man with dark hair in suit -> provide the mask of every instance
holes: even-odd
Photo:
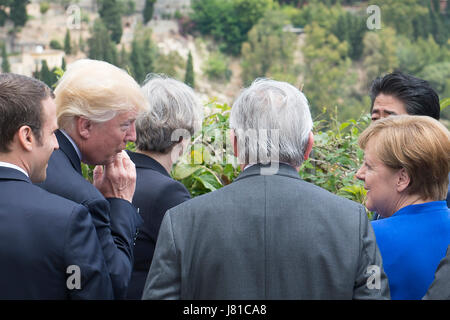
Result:
[[[372,121],[392,115],[399,115],[403,114],[428,116],[438,120],[440,119],[440,106],[438,94],[434,90],[427,81],[415,77],[398,71],[377,78],[373,81],[370,89],[371,109],[370,109]],[[449,186],[446,201],[450,208],[450,184]],[[373,220],[380,218],[376,213]]]
[[[134,79],[124,71],[106,62],[86,59],[81,59],[70,65],[55,89],[55,98],[59,129],[56,134],[61,149],[55,151],[49,161],[47,180],[40,186],[48,191],[86,206],[91,214],[109,271],[116,299],[125,299],[133,265],[133,250],[137,229],[142,221],[136,209],[131,203],[135,189],[136,173],[134,165],[124,150],[127,142],[136,140],[135,124],[136,116],[147,108],[147,102]],[[93,185],[83,178],[81,167],[81,162],[90,165],[95,165]]]
[[[109,299],[113,298],[111,281],[91,217],[85,207],[47,192],[32,184],[46,179],[47,163],[53,151],[58,149],[58,143],[54,133],[57,128],[56,115],[56,108],[50,88],[38,80],[18,75],[5,73],[0,75],[0,249],[0,299]]]
[[[363,206],[330,193],[299,178],[298,171],[303,161],[308,158],[313,145],[312,120],[306,98],[299,90],[286,82],[258,79],[237,98],[233,105],[230,116],[231,142],[243,170],[232,183],[218,190],[185,202],[167,211],[162,222],[151,267],[144,288],[143,299],[389,299],[389,288],[374,234]]]

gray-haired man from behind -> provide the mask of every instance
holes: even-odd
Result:
[[[382,261],[372,228],[362,205],[339,197],[300,179],[298,173],[302,161],[308,158],[313,144],[312,121],[307,100],[300,91],[288,83],[262,79],[258,79],[238,97],[233,105],[230,118],[231,140],[236,155],[240,161],[243,171],[234,182],[216,191],[185,202],[167,211],[161,226],[153,260],[144,289],[143,299],[386,299],[390,297],[387,278],[383,270]]]

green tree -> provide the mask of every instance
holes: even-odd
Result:
[[[363,40],[364,44],[364,48],[363,57],[364,55],[363,65],[366,70],[367,78],[367,84],[371,83],[375,78],[381,75],[392,72],[398,67],[399,63],[397,55],[397,40],[395,30],[388,27],[389,28],[384,28],[380,31],[376,32],[367,32]]]
[[[124,43],[121,48],[121,50],[119,54],[119,61],[118,61],[120,68],[121,68],[125,70],[130,70],[131,66],[130,65],[129,55],[125,48],[125,47]]]
[[[72,52],[71,40],[69,28],[68,30],[67,28],[64,40],[64,50],[65,54],[70,55]]]
[[[306,36],[306,41],[303,47],[304,61],[304,84],[303,91],[310,102],[313,115],[318,115],[323,108],[329,108],[339,105],[343,105],[345,97],[348,96],[349,90],[355,82],[353,75],[349,74],[349,69],[351,62],[348,56],[348,44],[345,42],[340,42],[334,35],[329,33],[317,24],[313,23],[305,28]]]
[[[4,73],[10,72],[10,64],[8,60],[8,56],[6,50],[6,45],[3,43],[1,47],[1,53],[2,61],[1,68]]]
[[[66,62],[64,56],[62,59],[61,70],[66,71]]]
[[[216,41],[221,44],[221,50],[225,52],[237,55],[241,52],[241,44],[247,40],[247,33],[253,26],[273,4],[272,0],[211,0],[207,1],[199,0],[193,0],[191,4],[192,10],[191,18],[200,33],[213,36]]]
[[[20,26],[24,26],[26,23],[28,18],[27,13],[26,6],[29,2],[29,0],[15,0],[11,2],[10,7],[10,12],[9,17],[13,22],[16,27]]]
[[[88,43],[89,49],[88,57],[92,59],[101,60],[108,62],[112,64],[117,65],[117,51],[115,43],[111,39],[107,30],[101,19],[97,19],[94,21],[94,25],[91,32],[91,38],[88,39]]]
[[[283,27],[289,23],[288,18],[280,11],[268,11],[265,15],[250,31],[248,35],[248,42],[245,42],[242,47],[242,78],[246,86],[257,77],[268,77],[295,83],[298,71],[294,64],[293,53],[295,50],[296,38],[294,34],[283,31]]]
[[[56,75],[51,71],[50,71],[46,60],[43,60],[41,65],[41,69],[38,75],[38,79],[42,81],[48,85],[50,87],[52,87],[55,82],[56,84],[57,79]]]
[[[154,5],[156,1],[157,0],[145,0],[145,6],[143,11],[143,15],[144,23],[145,24],[151,20],[153,16],[154,9]]]
[[[156,51],[155,54],[154,72],[164,74],[170,77],[176,78],[182,81],[186,67],[186,61],[180,55],[177,51],[172,51],[167,54],[160,52]]]
[[[445,61],[445,56],[443,52],[447,48],[441,48],[435,41],[432,35],[430,34],[427,39],[420,38],[414,42],[405,37],[401,36],[398,37],[397,48],[396,54],[398,58],[398,68],[403,71],[412,74],[418,74],[425,66],[437,63],[438,62]]]
[[[356,15],[349,12],[344,12],[346,13],[340,15],[337,21],[335,27],[331,29],[333,33],[341,42],[346,41],[349,47],[348,52],[349,57],[353,60],[357,60],[361,57],[363,50],[363,38],[366,31],[367,30],[365,17]]]
[[[226,56],[220,52],[211,52],[203,67],[203,70],[207,76],[211,80],[224,80],[228,81],[231,77],[232,73],[228,66],[229,62]]]
[[[121,39],[123,31],[122,26],[121,18],[122,8],[118,0],[99,0],[99,14],[105,25],[108,30],[109,30],[111,39],[116,43],[119,43]]]
[[[133,76],[138,83],[142,83],[145,78],[146,74],[145,72],[143,58],[142,49],[137,40],[133,39],[132,43],[132,47],[130,55],[130,62]]]
[[[191,51],[189,51],[186,68],[185,80],[184,81],[186,84],[193,88],[195,88],[195,76],[193,66],[193,60],[192,56]]]

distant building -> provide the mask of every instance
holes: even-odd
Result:
[[[43,47],[37,46],[34,52],[23,52],[22,54],[14,56],[10,56],[9,59],[11,66],[11,72],[28,76],[32,76],[33,72],[40,70],[42,65],[42,61],[46,60],[48,66],[50,70],[55,67],[61,67],[63,57],[65,56],[64,51],[60,50],[44,50]]]

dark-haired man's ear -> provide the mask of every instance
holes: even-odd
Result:
[[[25,126],[20,127],[16,134],[18,140],[21,147],[27,151],[31,152],[33,148],[33,143],[35,138],[31,128],[29,126],[25,125]]]

